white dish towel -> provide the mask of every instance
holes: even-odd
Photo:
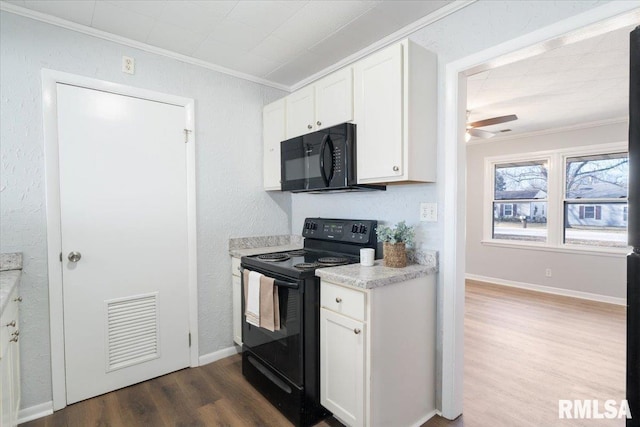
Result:
[[[249,271],[247,307],[245,312],[247,323],[260,327],[260,282],[261,274],[253,271]]]

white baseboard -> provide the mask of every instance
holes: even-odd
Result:
[[[203,355],[199,356],[199,366],[205,365],[233,355],[239,352],[236,346],[233,346],[207,354]]]
[[[503,286],[530,290],[544,293],[571,297],[581,299],[606,303],[625,306],[627,305],[626,298],[621,298],[585,292],[552,287],[540,285],[488,277],[466,273],[465,278],[471,280],[480,281]]]
[[[414,427],[419,427],[423,424],[425,423],[436,415],[438,415],[438,411],[437,410],[433,410],[421,418],[414,424]]]
[[[53,414],[53,401],[49,401],[43,403],[26,408],[20,409],[18,416],[18,424],[21,424],[30,421]]]

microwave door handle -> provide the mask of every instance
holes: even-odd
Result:
[[[323,180],[326,187],[328,187],[330,182],[333,177],[334,173],[334,154],[333,156],[334,149],[333,144],[328,134],[324,136],[322,141],[321,146],[319,158],[321,176]],[[324,153],[328,145],[330,147],[331,155],[331,168],[328,177],[325,170]]]

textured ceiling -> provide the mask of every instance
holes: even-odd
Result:
[[[618,119],[628,116],[629,53],[629,33],[634,26],[627,27],[554,49],[533,57],[479,73],[467,78],[467,108],[470,122],[503,115],[516,114],[519,120],[498,125],[482,127],[482,130],[497,132],[504,129],[512,129],[500,136],[567,127],[586,123]]]
[[[286,86],[290,86],[326,68],[415,21],[449,4],[452,0],[406,1],[334,0],[240,1],[218,0],[189,1],[181,0],[138,0],[118,1],[96,0],[7,0],[8,3],[191,57]]]

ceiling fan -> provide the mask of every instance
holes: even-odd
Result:
[[[513,114],[509,115],[501,116],[486,119],[469,123],[469,121],[466,125],[466,136],[467,142],[472,136],[484,139],[490,138],[494,136],[500,132],[492,132],[484,130],[478,129],[479,128],[514,121],[518,119],[517,115]],[[471,112],[467,112],[467,118],[470,113]]]

